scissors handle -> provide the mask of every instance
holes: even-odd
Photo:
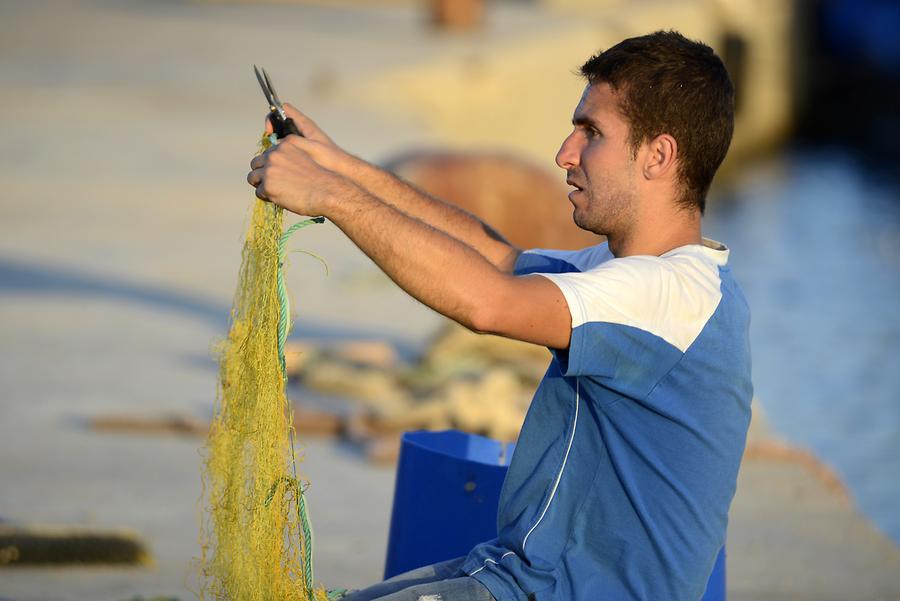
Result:
[[[289,135],[295,135],[302,136],[294,121],[290,118],[282,119],[278,113],[273,111],[269,115],[269,119],[272,124],[274,133],[275,133],[277,139],[281,139]]]

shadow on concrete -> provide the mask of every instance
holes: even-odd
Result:
[[[124,282],[71,269],[66,269],[13,260],[0,257],[0,294],[28,293],[55,296],[70,296],[119,300],[131,305],[143,305],[149,308],[170,311],[205,321],[217,327],[227,326],[229,310],[226,306],[197,297],[156,287]]]
[[[91,298],[120,301],[133,306],[142,306],[148,309],[166,311],[202,321],[225,333],[229,325],[230,307],[204,298],[155,286],[128,282],[88,273],[75,269],[55,267],[0,257],[0,295],[21,294]],[[342,325],[302,319],[297,319],[294,324],[293,334],[313,341],[384,340],[394,345],[402,356],[413,356],[420,350],[391,332],[372,328],[349,328]]]

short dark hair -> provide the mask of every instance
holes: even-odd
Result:
[[[724,64],[709,46],[686,38],[676,31],[659,31],[646,35],[627,39],[592,57],[579,69],[590,85],[607,82],[619,96],[619,107],[630,126],[630,144],[634,154],[642,144],[665,132],[674,137],[678,145],[678,176],[682,189],[678,202],[686,207],[697,207],[702,213],[705,209],[706,196],[714,175],[727,153],[734,127],[734,88]]]

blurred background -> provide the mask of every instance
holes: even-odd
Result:
[[[900,180],[900,3],[884,0],[640,0],[358,0],[269,2],[197,0],[5,1],[0,9],[0,600],[192,598],[197,580],[201,448],[216,392],[215,343],[225,337],[252,193],[244,181],[267,108],[250,66],[264,65],[281,97],[303,108],[342,146],[482,215],[520,245],[578,248],[593,241],[571,225],[563,174],[552,162],[584,85],[574,72],[588,56],[627,37],[669,27],[712,45],[727,63],[737,89],[737,125],[732,149],[711,194],[704,234],[727,244],[753,314],[754,420],[732,512],[727,551],[730,600],[900,599]],[[325,258],[330,272],[308,254],[292,253],[287,275],[297,321],[289,346],[290,387],[316,539],[316,577],[330,587],[359,587],[380,579],[384,565],[398,435],[403,429],[456,427],[512,441],[548,355],[541,349],[465,334],[399,291],[328,223],[296,234],[290,245]],[[87,533],[116,547],[117,565],[95,547],[25,565],[16,559],[15,537],[68,537]]]

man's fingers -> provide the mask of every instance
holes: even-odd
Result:
[[[264,188],[265,187],[264,174],[264,170],[261,168],[255,168],[248,173],[246,180],[255,190],[255,194],[259,199],[268,201]]]
[[[265,156],[271,153],[271,156],[266,160],[269,163],[283,159],[286,159],[292,162],[301,162],[315,161],[316,152],[317,148],[321,146],[321,143],[302,136],[290,135],[279,141],[278,145],[271,148],[260,156]]]
[[[322,142],[332,142],[329,138],[314,121],[294,106],[288,103],[284,103],[283,107],[287,116],[294,120],[302,134],[307,137]]]
[[[263,179],[263,170],[260,168],[255,168],[249,172],[246,179],[249,184],[253,187],[259,186]]]
[[[300,122],[308,124],[314,124],[311,119],[290,103],[284,103],[283,107],[287,116],[295,120],[295,122]]]
[[[287,145],[298,149],[306,154],[310,154],[310,150],[319,142],[303,136],[290,135],[280,140],[280,144],[287,143]]]

